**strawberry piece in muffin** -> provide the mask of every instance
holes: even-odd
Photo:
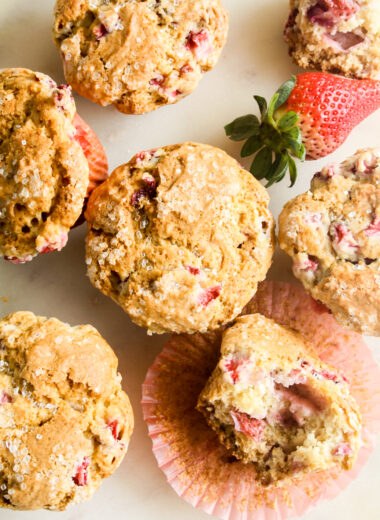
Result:
[[[312,23],[316,23],[325,27],[332,27],[341,21],[347,20],[357,12],[360,8],[358,2],[354,0],[318,0],[315,4],[310,7],[307,12],[307,17]]]

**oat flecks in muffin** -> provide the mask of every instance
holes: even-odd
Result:
[[[72,327],[57,320],[38,317],[29,312],[18,312],[0,320],[0,507],[29,510],[44,508],[54,510],[62,510],[72,503],[78,503],[91,497],[103,479],[111,475],[120,463],[127,449],[133,426],[133,415],[129,399],[120,386],[121,378],[117,371],[117,359],[111,348],[94,328],[89,325]]]
[[[113,104],[120,111],[126,113],[143,113],[152,111],[160,106],[175,103],[189,94],[195,89],[204,73],[215,66],[226,40],[228,27],[228,14],[220,0],[180,0],[175,2],[168,0],[129,1],[125,0],[96,1],[84,0],[57,0],[55,11],[54,39],[61,52],[66,79],[78,93],[101,105]]]
[[[221,150],[207,145],[185,143],[139,153],[127,164],[117,168],[103,185],[95,190],[89,201],[86,216],[88,222],[87,253],[88,274],[94,286],[119,303],[135,322],[155,332],[193,332],[214,329],[236,317],[255,292],[259,281],[263,280],[271,263],[274,244],[274,222],[268,207],[269,198],[265,189],[233,159]]]
[[[89,169],[87,161],[81,148],[74,138],[76,132],[73,122],[76,108],[68,85],[57,86],[48,76],[25,69],[3,69],[0,73],[0,253],[15,263],[22,263],[31,259],[39,253],[60,249],[66,244],[68,232],[81,214],[89,180]]]
[[[218,435],[220,440],[241,461],[254,464],[258,479],[267,484],[296,476],[337,466],[347,470],[353,466],[360,446],[361,418],[357,404],[350,395],[347,381],[343,375],[333,367],[322,362],[310,344],[300,334],[258,314],[238,318],[233,326],[225,331],[223,335],[220,360],[198,400],[198,408]]]
[[[380,73],[380,5],[378,0],[290,0],[290,15],[285,28],[285,39],[289,46],[289,52],[299,66],[328,72],[339,73],[350,77],[379,79]]]
[[[293,271],[313,297],[326,305],[342,325],[365,334],[380,335],[380,157],[380,149],[369,149],[360,151],[339,165],[328,165],[314,176],[310,190],[287,203],[279,218],[279,243],[281,248],[293,258]]]

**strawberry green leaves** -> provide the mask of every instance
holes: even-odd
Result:
[[[259,106],[261,121],[255,116],[250,114],[236,119],[231,123],[225,126],[226,136],[235,141],[245,141],[241,151],[241,157],[247,157],[255,154],[250,170],[257,179],[267,179],[267,187],[281,181],[289,170],[291,186],[295,183],[297,175],[296,165],[293,156],[304,162],[306,153],[302,140],[301,130],[297,125],[300,118],[294,111],[284,112],[284,106],[293,90],[296,84],[297,79],[294,75],[290,80],[286,81],[273,96],[268,105],[265,99],[260,96],[253,96]]]
[[[240,141],[248,138],[259,133],[260,123],[258,117],[251,115],[246,115],[236,119],[231,123],[225,127],[226,132],[230,139],[236,141]]]
[[[285,82],[277,91],[274,97],[278,95],[276,104],[274,110],[276,110],[280,107],[287,101],[295,87],[297,80],[296,76],[293,75],[290,79]]]

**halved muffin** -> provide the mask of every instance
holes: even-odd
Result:
[[[357,404],[351,395],[347,379],[335,368],[321,361],[314,349],[300,334],[258,314],[238,318],[233,326],[223,334],[220,360],[199,398],[197,407],[218,435],[221,442],[239,459],[246,463],[254,463],[258,478],[264,483],[273,483],[293,476],[327,469],[336,466],[346,470],[353,466],[360,446],[361,417]]]

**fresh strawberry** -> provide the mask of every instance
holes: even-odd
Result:
[[[380,81],[368,80],[356,80],[323,73],[305,73],[298,76],[295,87],[287,100],[279,109],[275,116],[277,120],[290,111],[295,112],[300,118],[298,125],[301,130],[307,158],[316,159],[323,157],[331,153],[341,146],[353,129],[362,121],[380,107]]]
[[[108,174],[108,161],[103,147],[93,130],[89,126],[77,113],[74,118],[74,125],[76,129],[75,139],[81,147],[88,161],[90,171],[88,188],[87,192],[87,196],[89,196],[93,190],[107,178]]]
[[[255,115],[248,115],[238,118],[225,127],[226,133],[232,140],[239,141],[246,140],[241,152],[242,158],[257,153],[251,167],[252,174],[259,179],[267,179],[269,185],[282,180],[289,169],[292,186],[296,182],[297,168],[293,157],[312,160],[321,158],[331,153],[341,146],[355,126],[380,107],[380,81],[350,79],[324,73],[312,72],[301,74],[284,83],[272,98],[268,106],[265,99],[259,96],[255,96],[261,112],[262,122]]]

